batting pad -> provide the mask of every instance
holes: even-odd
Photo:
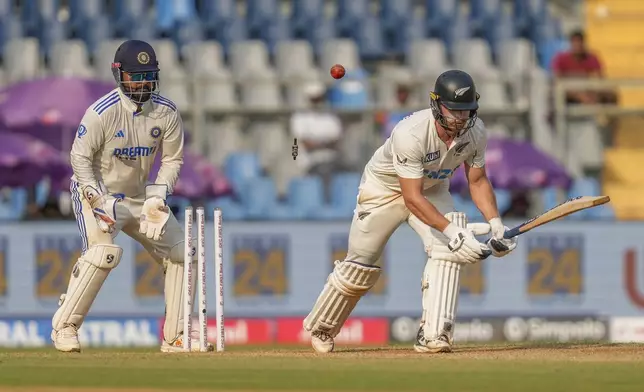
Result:
[[[165,314],[165,320],[163,330],[164,340],[169,343],[174,342],[184,331],[183,319],[184,295],[183,285],[184,277],[184,267],[183,260],[176,262],[167,259],[163,261],[166,266],[164,288],[166,309]],[[192,273],[192,305],[195,303],[197,273]],[[196,260],[193,259],[193,271],[196,272],[197,268]],[[191,308],[191,315],[193,310]]]
[[[320,330],[327,332],[332,337],[336,336],[361,297],[367,293],[369,289],[375,285],[381,273],[380,267],[363,265],[350,261],[336,261],[334,269],[329,276],[326,283],[311,312],[304,320],[304,327],[307,331]]]
[[[71,275],[67,292],[60,296],[59,307],[52,319],[52,328],[57,331],[70,324],[80,328],[91,306],[110,271],[118,265],[122,256],[122,248],[116,245],[94,245],[87,250],[84,255],[80,257],[73,270]]]
[[[431,257],[427,261],[423,274],[422,291],[423,320],[424,324],[424,337],[428,340],[433,340],[444,334],[451,343],[453,338],[453,332],[455,325],[455,316],[458,300],[460,271],[463,264]],[[445,215],[447,219],[459,227],[467,228],[467,218],[464,213],[454,212]],[[447,245],[439,241],[435,241],[433,254],[440,254],[444,252],[449,252]]]

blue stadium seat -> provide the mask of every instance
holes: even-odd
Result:
[[[179,52],[180,54],[183,47],[191,43],[202,41],[206,35],[204,31],[204,28],[200,20],[195,18],[195,19],[188,21],[177,21],[170,31],[170,36],[177,46]]]
[[[243,190],[240,194],[240,199],[245,211],[246,219],[259,220],[268,220],[271,209],[275,208],[277,201],[277,192],[275,184],[271,177],[259,177],[246,180],[243,184]]]
[[[0,18],[0,56],[2,56],[6,43],[13,39],[23,37],[23,27],[20,19],[14,18],[8,17],[10,18]]]
[[[426,26],[424,17],[415,15],[408,19],[407,24],[400,29],[400,33],[396,34],[392,37],[390,36],[388,40],[389,50],[395,53],[402,53],[409,57],[412,42],[425,39],[427,36]]]
[[[450,58],[453,58],[455,45],[458,42],[467,38],[471,37],[471,33],[469,21],[465,15],[458,14],[451,20],[451,24],[447,25],[438,35],[444,42],[446,46],[446,50]]]
[[[386,50],[383,39],[383,33],[380,25],[380,21],[377,17],[369,16],[364,18],[354,31],[354,39],[358,45],[361,58],[368,60],[374,60],[381,59],[386,54]]]
[[[23,0],[21,6],[21,19],[24,30],[24,35],[33,37],[37,36],[37,30],[39,23],[38,11],[38,7],[37,0]]]
[[[35,189],[35,204],[39,207],[44,207],[47,202],[50,195],[51,189],[51,182],[47,179],[43,179],[36,184]]]
[[[541,193],[542,200],[543,206],[544,211],[552,208],[561,203],[559,189],[552,187],[548,187],[543,189]]]
[[[513,5],[513,9],[514,19],[516,22],[518,33],[522,37],[529,38],[531,29],[533,26],[541,24],[548,16],[547,1],[545,0],[514,0]]]
[[[13,0],[0,0],[0,19],[4,19],[9,16],[12,16]]]
[[[470,0],[470,11],[469,18],[473,37],[482,38],[488,38],[488,31],[496,25],[497,20],[501,17],[502,11],[501,4],[501,0]]]
[[[413,14],[411,4],[411,0],[383,0],[381,4],[380,14],[380,18],[383,38],[388,52],[393,54],[400,55],[406,52],[406,46],[404,42],[409,39],[407,32],[409,23],[412,22]],[[424,21],[421,21],[422,27],[419,33],[419,37],[411,37],[414,38],[419,38],[424,35]]]
[[[83,30],[93,27],[92,26],[91,22],[96,18],[103,16],[103,17],[107,16],[103,0],[70,0],[69,4],[70,12],[70,18],[68,22],[70,27],[70,30],[73,31],[75,36],[81,37],[85,34]]]
[[[246,0],[247,8],[246,23],[250,38],[255,39],[259,38],[265,26],[274,23],[275,19],[278,17],[279,13],[278,5],[276,0]]]
[[[319,57],[322,52],[323,46],[325,41],[337,37],[335,27],[335,23],[331,20],[324,18],[319,20],[315,23],[311,25],[304,38],[309,41],[314,50],[315,55]]]
[[[427,12],[426,13],[426,19],[429,36],[433,38],[443,38],[443,31],[446,30],[446,27],[451,25],[458,14],[458,4],[457,0],[426,0],[425,3]]]
[[[196,11],[194,1],[155,0],[156,17],[157,29],[167,35],[171,35],[173,30],[178,23],[180,25],[186,22],[194,21],[196,15]]]
[[[219,198],[210,200],[206,203],[205,207],[207,211],[214,211],[215,208],[220,208],[222,212],[223,219],[227,221],[240,221],[246,219],[246,213],[244,208],[241,203],[238,202],[233,199],[234,198],[228,197]],[[206,216],[207,219],[211,219],[209,213]]]
[[[151,0],[115,0],[114,5],[115,6],[114,19],[115,24],[114,28],[119,36],[128,36],[128,32],[141,20],[148,20],[148,11],[152,8]]]
[[[22,188],[13,188],[8,191],[8,195],[0,191],[0,221],[13,221],[22,219],[26,213],[27,199],[27,191]]]
[[[99,47],[101,42],[111,40],[114,36],[114,32],[112,28],[112,24],[108,16],[102,15],[87,21],[87,24],[81,33],[81,38],[86,44],[90,54],[95,55]]]
[[[349,172],[345,173],[340,173],[333,176],[330,184],[331,192],[331,205],[351,216],[355,207],[357,200],[358,188],[360,184],[361,177],[361,173],[354,173]]]
[[[243,184],[249,179],[259,178],[262,174],[262,172],[259,158],[256,154],[248,152],[236,152],[228,155],[224,163],[224,173],[226,177],[232,184],[234,190],[240,198],[243,190]]]
[[[359,27],[363,19],[368,16],[369,13],[368,0],[339,0],[338,2],[337,14],[335,18],[337,34],[340,37],[355,37],[355,28]]]
[[[334,83],[332,87],[328,91],[328,97],[330,105],[334,107],[341,107],[345,109],[364,109],[370,105],[369,93],[367,89],[366,81],[368,77],[366,71],[359,69],[348,70],[345,77],[338,82]]]
[[[512,196],[510,191],[502,189],[496,189],[495,192],[497,203],[497,204],[499,211],[503,211],[507,210],[510,206],[512,201]]]
[[[307,38],[307,31],[321,19],[323,18],[323,12],[324,0],[292,0],[291,4],[292,8],[290,23],[292,36],[298,38],[298,39]]]
[[[200,4],[200,13],[203,25],[204,32],[207,39],[217,40],[221,44],[226,55],[229,53],[231,44],[238,41],[245,40],[248,36],[246,20],[238,15],[235,0],[219,0],[215,1],[207,0],[203,0]]]
[[[134,23],[125,28],[125,36],[129,39],[135,39],[147,41],[152,41],[158,37],[156,29],[156,23],[152,18],[148,17],[142,17]]]
[[[321,177],[309,176],[293,178],[288,185],[288,204],[293,208],[302,212],[308,216],[313,213],[314,210],[322,208],[324,204],[324,187]]]
[[[273,55],[278,43],[285,40],[289,40],[291,37],[291,28],[288,19],[282,16],[277,16],[262,27],[259,38],[266,44],[270,55]]]
[[[40,47],[41,54],[48,58],[53,45],[69,38],[68,26],[64,23],[57,20],[52,20],[48,21],[45,21],[41,24],[39,33]]]
[[[191,201],[187,198],[174,195],[170,195],[167,199],[167,204],[171,209],[173,211],[174,215],[179,222],[183,221],[185,215],[185,211],[186,207],[191,206]]]
[[[490,45],[494,60],[498,60],[503,43],[514,38],[516,34],[515,27],[515,22],[511,14],[507,13],[502,13],[489,28],[485,29],[483,36],[488,42]]]
[[[58,19],[58,11],[60,8],[60,0],[37,0],[37,6],[38,6],[37,10],[39,17],[40,22],[46,22],[56,20]]]

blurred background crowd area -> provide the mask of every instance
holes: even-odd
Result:
[[[106,91],[114,86],[110,66],[117,46],[127,38],[145,39],[154,45],[161,68],[161,94],[175,101],[182,114],[187,132],[187,148],[191,156],[182,170],[180,184],[170,202],[178,216],[189,203],[222,207],[228,220],[340,220],[352,215],[362,168],[400,119],[415,110],[427,108],[433,83],[441,72],[455,67],[473,74],[481,96],[479,117],[485,121],[493,140],[513,140],[515,144],[501,144],[488,154],[490,173],[503,216],[527,217],[577,195],[610,194],[613,206],[575,215],[575,219],[638,219],[644,216],[640,195],[642,180],[644,105],[642,54],[644,2],[637,0],[126,0],[0,0],[0,85],[0,133],[28,135],[32,144],[39,138],[67,159],[79,118],[64,118],[65,104],[73,102],[85,109],[94,100],[67,92],[62,81],[92,80],[104,83]],[[44,173],[28,183],[0,182],[0,220],[73,219],[71,200],[60,180]],[[23,111],[44,111],[33,125],[11,120],[17,96],[38,82],[51,96],[53,87],[60,108],[50,102],[23,105]],[[457,208],[479,218],[464,186],[454,186]],[[348,74],[340,81],[330,78],[329,69],[336,62],[345,66]],[[567,181],[555,181],[546,167],[558,166],[566,172]],[[4,170],[17,173],[16,158],[0,160]]]

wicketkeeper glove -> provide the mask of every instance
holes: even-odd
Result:
[[[169,216],[170,210],[166,203],[167,189],[165,185],[154,184],[146,186],[146,198],[142,208],[139,232],[145,234],[147,238],[158,241],[164,233]]]
[[[114,226],[116,222],[116,204],[122,200],[120,197],[114,197],[113,195],[105,194],[100,192],[92,186],[86,185],[82,190],[83,195],[90,205],[94,216],[101,231],[112,234],[114,231]]]

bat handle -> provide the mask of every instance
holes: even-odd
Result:
[[[519,226],[505,232],[504,234],[504,238],[506,239],[510,239],[521,234],[520,230],[520,226]]]

